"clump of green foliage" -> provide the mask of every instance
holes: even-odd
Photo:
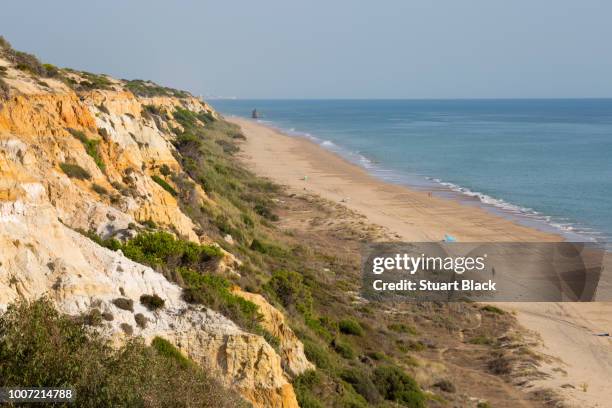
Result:
[[[481,308],[482,312],[483,311],[500,315],[504,315],[505,313],[503,310],[495,306],[491,305],[486,305]]]
[[[400,405],[412,408],[426,408],[426,397],[414,379],[395,366],[383,366],[378,367],[374,370],[372,380],[379,392],[385,399],[399,403]]]
[[[100,154],[99,147],[100,140],[89,139],[84,132],[76,129],[68,128],[68,132],[82,143],[87,153],[95,162],[98,167],[103,171],[105,170],[105,164],[102,159]]]
[[[36,56],[25,52],[14,50],[11,45],[7,40],[0,36],[0,46],[2,54],[19,70],[28,72],[39,77],[50,77],[52,73],[47,71],[44,65],[40,62]]]
[[[0,78],[0,100],[6,100],[10,98],[11,94],[11,90],[9,86],[4,80],[5,79]]]
[[[185,268],[181,268],[180,273],[185,285],[184,294],[184,299],[191,303],[201,303],[219,312],[234,321],[235,323],[249,331],[262,334],[262,330],[259,324],[261,320],[258,306],[251,302],[239,296],[234,295],[231,291],[232,283],[223,277],[212,275],[201,274]]]
[[[31,303],[24,302],[12,305],[0,318],[0,386],[70,387],[74,389],[76,394],[75,406],[94,407],[175,406],[224,407],[240,407],[246,405],[235,392],[226,388],[204,370],[180,357],[162,341],[156,340],[151,348],[138,339],[131,339],[118,349],[112,348],[106,339],[73,319],[58,313],[47,300],[39,300]]]
[[[78,80],[65,76],[61,79],[76,91],[89,91],[97,89],[105,90],[109,90],[113,88],[113,83],[107,76],[83,71],[78,71],[66,68],[64,70],[79,76],[81,79]]]
[[[312,297],[310,289],[304,283],[303,276],[297,272],[280,270],[273,273],[265,288],[287,309],[296,311],[306,316],[310,316],[312,311]]]
[[[64,173],[70,177],[78,179],[85,180],[91,179],[91,174],[80,166],[76,164],[69,163],[63,162],[65,163],[60,163],[60,167]]]
[[[177,362],[181,367],[186,368],[190,368],[195,366],[193,362],[182,354],[177,348],[168,341],[158,336],[156,336],[152,341],[151,346],[161,355],[165,357],[173,360]]]
[[[87,235],[101,245],[113,250],[121,250],[125,256],[137,262],[145,264],[154,268],[167,269],[174,269],[182,267],[197,271],[204,272],[210,269],[210,262],[215,262],[224,256],[221,249],[215,246],[198,244],[177,238],[168,232],[159,231],[141,233],[134,238],[124,243],[115,239],[102,240],[94,234]]]
[[[296,378],[293,383],[294,390],[295,390],[299,405],[302,408],[323,408],[323,406],[316,396],[310,391],[320,386],[322,379],[320,373],[314,370],[310,370],[303,373]]]
[[[163,179],[157,175],[153,175],[152,177],[153,181],[154,181],[173,196],[177,196],[178,194],[176,190],[168,183]]]
[[[185,91],[175,89],[161,86],[151,81],[148,81],[136,79],[137,80],[130,80],[126,81],[124,87],[138,97],[153,97],[160,96],[169,97],[186,98],[191,96],[191,94]]]
[[[418,333],[415,328],[409,325],[402,323],[393,323],[388,326],[388,329],[394,331],[398,333],[405,333],[413,335],[417,335]]]
[[[223,257],[223,253],[220,247],[197,244],[189,241],[178,239],[166,232],[159,231],[155,232],[143,233],[124,243],[115,239],[102,240],[93,233],[86,234],[92,239],[104,246],[113,250],[121,250],[125,256],[137,262],[145,264],[157,269],[164,273],[166,277],[182,286],[184,290],[183,297],[188,302],[202,304],[223,314],[245,329],[256,333],[264,334],[259,324],[261,317],[257,306],[253,303],[233,294],[231,290],[233,284],[225,278],[216,275],[210,274],[213,264]],[[139,300],[149,308],[158,306],[162,302],[149,295],[143,295]]]
[[[109,194],[108,190],[104,187],[98,184],[94,183],[93,185],[92,183],[92,189],[97,193],[105,196]]]
[[[342,319],[338,324],[340,332],[350,335],[361,336],[365,333],[362,327],[358,322],[353,319]]]
[[[133,302],[131,299],[125,298],[117,298],[112,301],[112,302],[115,306],[119,308],[119,309],[126,310],[133,312],[134,310],[133,306]]]
[[[160,309],[164,307],[165,303],[164,299],[163,299],[156,294],[150,295],[146,294],[142,294],[140,298],[140,303],[144,305],[148,310],[153,311]]]
[[[332,345],[335,351],[342,357],[346,359],[351,360],[355,358],[355,352],[351,345],[341,340],[337,339],[335,339],[332,343]]]

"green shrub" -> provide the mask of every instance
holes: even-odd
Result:
[[[342,357],[350,360],[354,358],[355,357],[355,353],[353,349],[349,344],[338,339],[335,339],[332,344],[333,347],[336,352]]]
[[[194,363],[189,359],[182,354],[175,346],[165,339],[157,336],[152,340],[151,346],[161,355],[167,358],[171,359],[175,361],[181,366],[185,368],[193,367]]]
[[[479,335],[469,339],[469,343],[471,344],[480,345],[491,345],[495,344],[495,340],[488,336],[484,335]]]
[[[204,370],[193,364],[183,365],[156,347],[148,347],[139,339],[132,339],[117,349],[111,347],[106,338],[88,329],[73,319],[58,313],[48,301],[40,300],[30,303],[24,302],[12,305],[0,317],[0,386],[5,387],[25,384],[38,387],[72,387],[76,394],[75,407],[139,407],[188,406],[229,408],[246,406],[234,391],[226,388]]]
[[[489,312],[491,313],[501,315],[505,314],[505,312],[501,309],[495,306],[491,305],[486,305],[480,309],[483,311]]]
[[[133,328],[130,324],[126,323],[122,323],[121,322],[120,327],[124,333],[128,336],[132,336],[133,334]]]
[[[178,195],[177,191],[169,184],[164,180],[160,177],[156,175],[152,175],[152,179],[165,190],[171,194],[171,195],[176,196]]]
[[[456,391],[456,387],[450,380],[444,379],[435,383],[434,386],[445,392],[451,393],[455,393]]]
[[[298,403],[301,408],[322,408],[325,406],[316,398],[314,391],[317,387],[319,387],[322,381],[319,373],[314,370],[308,370],[295,378],[293,382],[293,386],[297,397]]]
[[[388,360],[388,357],[382,352],[375,351],[367,353],[367,356],[373,360],[377,361],[381,361]]]
[[[426,408],[426,397],[414,379],[397,367],[391,366],[383,366],[375,369],[372,378],[374,384],[380,393],[386,400],[395,401],[401,405],[413,408]]]
[[[185,98],[192,96],[188,92],[162,86],[158,85],[151,81],[146,81],[136,79],[138,80],[132,80],[126,81],[124,87],[135,95],[141,97],[150,97],[161,96]]]
[[[242,327],[250,331],[262,332],[259,324],[261,317],[258,306],[251,302],[239,296],[234,295],[231,291],[232,284],[225,278],[218,276],[201,274],[185,268],[180,268],[180,274],[186,286],[184,290],[183,296],[185,300],[191,303],[200,303],[205,305],[229,318]]]
[[[107,90],[112,89],[112,82],[105,75],[101,75],[83,71],[78,72],[76,71],[71,71],[82,77],[83,79],[77,82],[75,81],[69,81],[70,85],[71,85],[77,90],[87,91],[97,89]]]
[[[280,270],[273,273],[272,277],[266,285],[266,289],[275,296],[282,305],[289,310],[294,309],[305,316],[309,316],[312,311],[312,297],[310,289],[304,284],[302,275],[296,272],[290,271]]]
[[[340,378],[350,384],[356,392],[364,398],[369,404],[377,404],[381,402],[382,398],[376,387],[370,378],[368,369],[363,368],[358,369],[347,369],[341,372]]]
[[[140,303],[144,305],[148,310],[153,311],[157,310],[164,307],[165,303],[165,301],[160,297],[156,294],[150,295],[144,294],[140,296]]]
[[[47,71],[38,59],[37,57],[31,54],[19,51],[12,51],[9,58],[15,65],[17,69],[28,72],[36,76],[47,76]]]
[[[345,319],[340,321],[338,325],[340,332],[350,335],[361,336],[364,334],[364,330],[358,322],[353,319]]]
[[[171,170],[167,164],[163,164],[160,168],[160,173],[164,176],[168,176],[172,173]]]
[[[72,178],[78,178],[76,179],[87,180],[92,178],[89,172],[78,165],[64,162],[60,164],[60,167],[65,174]]]
[[[101,195],[108,195],[108,191],[106,188],[95,183],[92,185],[92,189],[97,193]]]
[[[6,100],[10,98],[11,92],[9,85],[3,80],[5,79],[0,78],[0,100]]]
[[[417,335],[418,333],[415,328],[409,325],[401,323],[395,323],[387,326],[389,330],[391,330],[400,333],[405,333],[413,335]]]
[[[100,156],[99,147],[100,140],[89,139],[84,132],[75,129],[67,128],[68,132],[74,137],[78,139],[83,145],[85,149],[87,154],[93,159],[98,167],[103,171],[105,170],[105,164]]]
[[[332,367],[332,360],[328,351],[324,348],[320,346],[315,342],[311,340],[306,339],[302,340],[304,348],[304,352],[308,360],[314,364],[320,369],[327,369]]]
[[[127,310],[132,312],[134,311],[133,306],[133,302],[131,299],[125,298],[117,298],[112,301],[112,302],[116,307],[123,310]]]
[[[94,308],[87,313],[82,316],[83,325],[84,324],[90,326],[100,326],[102,323],[102,315],[99,309]]]
[[[137,325],[139,327],[142,329],[146,328],[148,324],[148,319],[141,313],[139,313],[134,315],[134,318]]]

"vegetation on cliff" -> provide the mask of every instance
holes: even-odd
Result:
[[[76,393],[75,405],[82,407],[232,407],[247,406],[235,392],[224,387],[206,372],[190,361],[164,339],[156,338],[151,346],[147,346],[139,339],[132,339],[118,349],[111,347],[105,339],[80,322],[58,313],[48,300],[43,299],[30,303],[13,304],[0,318],[0,386],[65,387],[71,387]]]

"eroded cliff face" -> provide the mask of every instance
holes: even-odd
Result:
[[[73,315],[88,314],[95,309],[105,316],[101,328],[119,343],[129,331],[148,340],[160,335],[171,341],[195,361],[211,370],[258,407],[297,407],[296,397],[288,378],[312,367],[303,354],[303,346],[284,322],[283,316],[260,296],[241,292],[242,296],[257,304],[264,318],[265,328],[281,340],[281,356],[261,337],[244,331],[219,313],[185,303],[181,296],[181,289],[150,268],[100,246],[77,231],[94,231],[103,237],[123,237],[133,235],[142,222],[151,222],[193,242],[211,242],[181,210],[175,197],[152,179],[163,166],[184,177],[173,146],[171,128],[180,127],[171,116],[176,107],[217,115],[209,106],[195,98],[138,98],[123,89],[96,91],[77,95],[62,84],[41,85],[27,75],[11,68],[7,61],[0,60],[0,65],[9,66],[7,83],[11,86],[11,97],[0,102],[0,311],[18,299],[35,299],[44,295],[52,299],[60,310]],[[154,293],[165,300],[165,308],[152,312],[139,303],[140,295]],[[62,168],[66,163],[79,165],[90,177],[69,177]],[[211,202],[204,191],[194,183],[194,194],[198,200]],[[120,298],[132,300],[133,310],[118,307],[114,301]],[[222,267],[230,269],[237,260],[228,253]],[[97,159],[86,150],[91,140],[97,147]],[[145,324],[137,324],[134,317],[140,313],[146,320]],[[172,186],[172,178],[164,178]]]
[[[270,305],[264,297],[258,294],[246,292],[235,286],[233,293],[246,299],[257,305],[262,316],[262,327],[279,339],[279,350],[283,366],[290,376],[297,376],[309,370],[315,369],[314,365],[308,361],[304,353],[304,349],[303,345],[292,330],[286,323],[284,315],[277,309]]]

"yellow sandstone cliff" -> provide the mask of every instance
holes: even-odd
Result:
[[[304,356],[302,345],[286,324],[283,316],[260,296],[240,291],[240,295],[258,305],[264,318],[264,327],[281,340],[280,355],[260,336],[245,332],[219,313],[185,303],[181,297],[181,289],[150,268],[129,260],[120,253],[101,247],[76,230],[94,231],[104,237],[120,237],[132,234],[135,225],[150,221],[184,238],[197,242],[211,242],[181,210],[176,198],[151,179],[163,165],[186,177],[176,159],[169,126],[177,127],[170,114],[177,107],[216,114],[208,105],[195,98],[139,98],[121,88],[119,81],[112,80],[116,89],[76,94],[61,82],[50,79],[43,84],[27,73],[17,70],[5,59],[0,58],[0,66],[6,67],[5,83],[10,87],[10,98],[0,101],[0,312],[17,299],[34,299],[46,294],[62,312],[77,315],[96,309],[113,316],[113,320],[104,322],[102,329],[118,341],[125,335],[121,324],[131,325],[135,334],[149,340],[159,335],[171,341],[195,361],[215,373],[257,407],[298,407],[296,397],[288,378],[313,367]],[[166,307],[161,311],[151,312],[137,302],[141,295],[155,293],[164,299]],[[90,175],[89,179],[69,178],[61,168],[67,163],[78,165]],[[100,157],[98,163],[86,150],[81,136],[98,144]],[[119,309],[112,301],[118,297],[125,297],[134,300],[134,311]],[[154,106],[166,112],[164,120],[145,114],[146,106]],[[149,322],[144,329],[135,324],[134,316],[141,312]],[[194,187],[196,196],[203,202],[210,199],[200,187]],[[238,261],[228,253],[223,266],[229,269]]]

